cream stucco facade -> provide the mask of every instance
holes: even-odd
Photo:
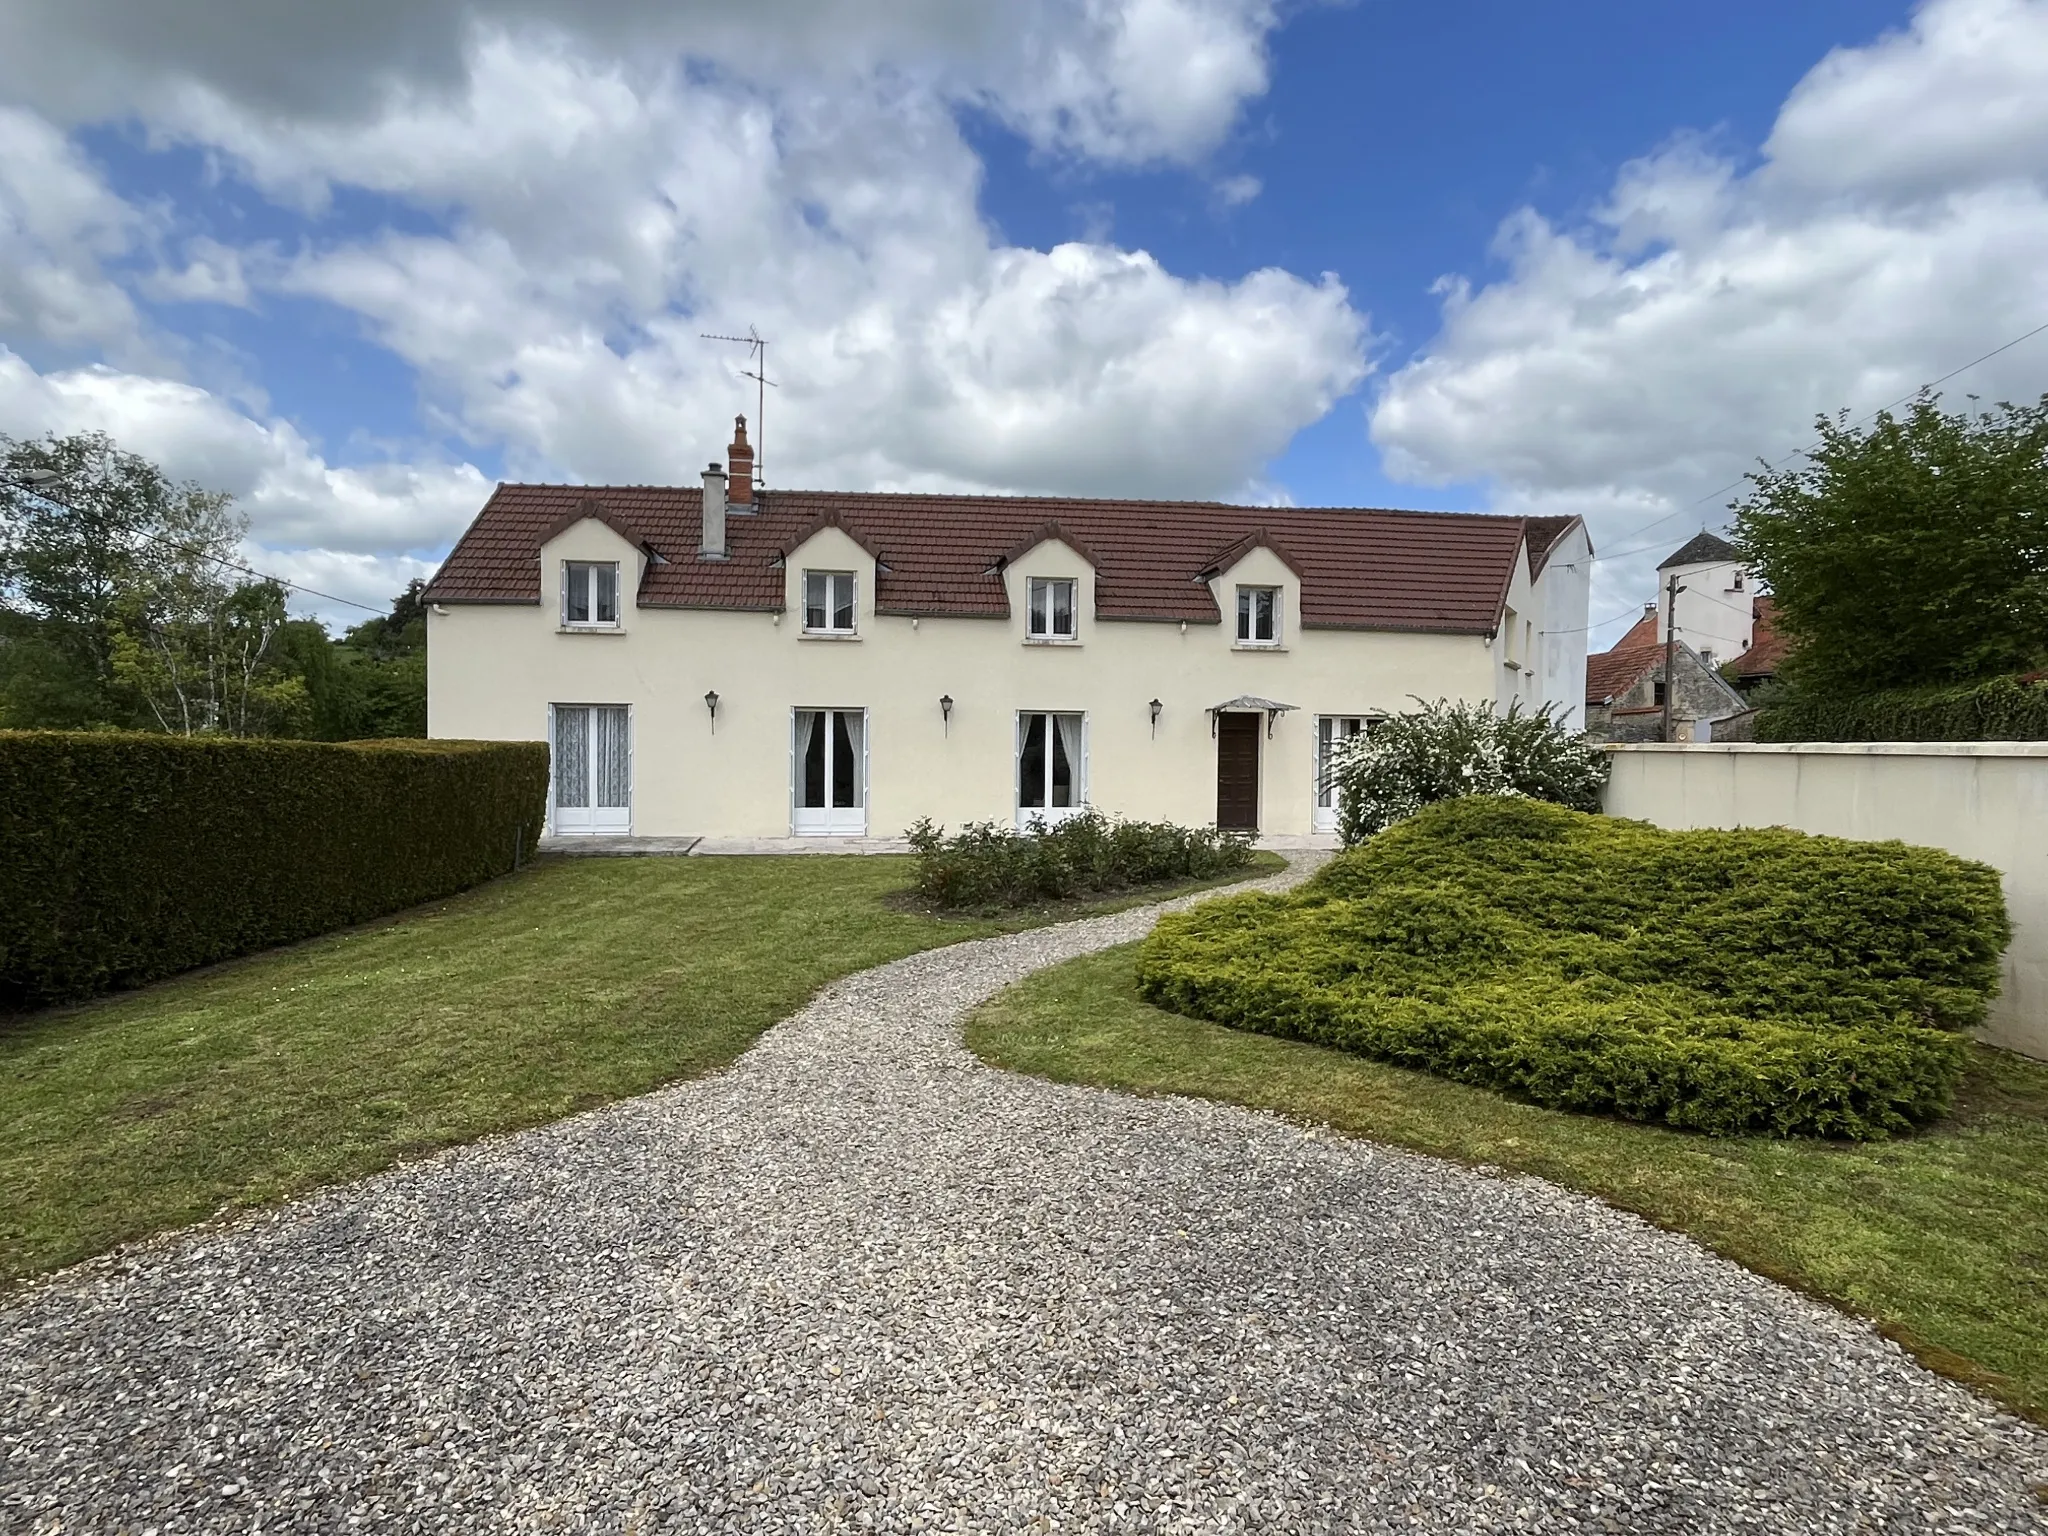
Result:
[[[1096,620],[1091,563],[1057,537],[1044,540],[1006,566],[1009,618],[909,617],[875,612],[876,557],[838,526],[822,526],[786,556],[781,612],[635,606],[645,551],[592,517],[571,525],[540,548],[543,592],[555,593],[564,562],[617,563],[621,606],[616,627],[569,627],[557,602],[437,604],[429,609],[429,733],[437,737],[550,740],[559,708],[614,705],[628,730],[631,787],[620,830],[651,836],[783,837],[797,831],[798,711],[849,711],[856,729],[838,743],[859,753],[860,822],[833,830],[893,837],[922,816],[947,825],[1017,817],[1020,712],[1082,716],[1078,798],[1113,814],[1199,825],[1218,817],[1218,763],[1211,708],[1247,696],[1295,707],[1260,721],[1256,822],[1262,834],[1308,834],[1316,829],[1318,717],[1377,717],[1411,707],[1412,696],[1578,705],[1584,689],[1585,541],[1554,553],[1539,581],[1519,555],[1506,605],[1528,629],[1488,636],[1300,627],[1300,577],[1272,549],[1256,544],[1211,582],[1222,624]],[[804,632],[804,571],[852,572],[858,619],[850,637]],[[1071,640],[1033,641],[1025,631],[1033,578],[1074,581],[1076,632]],[[1278,643],[1240,646],[1234,621],[1240,585],[1278,590]]]

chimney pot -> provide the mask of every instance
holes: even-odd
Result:
[[[751,514],[754,509],[754,452],[747,439],[745,416],[735,417],[735,435],[729,447],[729,503],[736,514]]]
[[[702,530],[699,555],[708,559],[723,559],[727,557],[727,473],[713,462],[702,472]]]

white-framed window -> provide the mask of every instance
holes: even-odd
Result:
[[[1083,810],[1087,803],[1086,715],[1079,713],[1022,711],[1017,716],[1017,823],[1021,829],[1033,822],[1055,823]]]
[[[851,634],[855,632],[857,611],[855,573],[848,571],[805,570],[804,575],[804,632],[816,634]]]
[[[1076,609],[1077,603],[1077,581],[1067,578],[1034,578],[1029,580],[1029,611],[1027,633],[1031,639],[1072,640],[1077,637]]]
[[[619,565],[615,562],[564,561],[562,568],[562,622],[565,627],[617,627],[619,623]]]
[[[1279,588],[1264,586],[1240,586],[1237,590],[1237,643],[1242,646],[1276,646],[1280,643],[1281,627],[1280,615],[1281,593]]]
[[[1338,751],[1344,743],[1366,734],[1378,723],[1378,716],[1324,716],[1317,717],[1316,752],[1316,773],[1313,830],[1320,834],[1337,830],[1339,798],[1332,776]]]
[[[866,710],[837,708],[797,708],[793,713],[793,742],[792,828],[799,835],[865,835],[867,828],[868,737]]]
[[[1733,584],[1731,590],[1741,593],[1745,588],[1745,573],[1738,568],[1733,575]]]

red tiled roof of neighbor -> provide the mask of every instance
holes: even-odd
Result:
[[[1050,522],[1095,562],[1098,618],[1216,623],[1222,618],[1202,576],[1219,554],[1261,539],[1301,569],[1303,625],[1486,634],[1496,627],[1514,567],[1537,520],[1495,515],[1056,498],[764,491],[753,514],[728,511],[728,559],[701,558],[700,488],[500,485],[441,567],[425,594],[439,603],[539,603],[539,552],[548,531],[589,498],[660,558],[647,566],[639,594],[640,606],[775,611],[783,605],[781,558],[829,518],[879,555],[877,610],[894,615],[1008,617],[1001,560]]]
[[[1758,596],[1753,603],[1753,624],[1750,647],[1732,663],[1737,677],[1746,680],[1774,677],[1790,647],[1789,638],[1775,629],[1775,605],[1772,596]]]
[[[1590,655],[1587,659],[1586,703],[1603,704],[1625,693],[1649,670],[1661,660],[1662,647],[1654,642],[1647,645],[1619,646],[1607,652]]]
[[[1532,580],[1540,575],[1549,555],[1569,529],[1581,521],[1577,516],[1562,515],[1529,517],[1524,520],[1528,529],[1527,555]]]

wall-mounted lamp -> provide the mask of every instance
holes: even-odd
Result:
[[[942,694],[939,700],[939,704],[942,714],[942,731],[949,734],[949,728],[950,716],[954,702],[950,694]]]
[[[706,692],[704,698],[711,721],[711,728],[715,733],[715,725],[720,696],[714,688]]]
[[[1153,737],[1156,739],[1156,728],[1163,708],[1162,701],[1156,697],[1149,701],[1148,707]]]

